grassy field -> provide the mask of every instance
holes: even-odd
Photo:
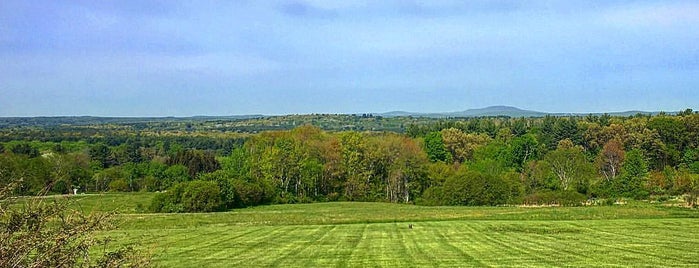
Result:
[[[558,266],[699,267],[699,210],[640,203],[616,206],[556,208],[478,207],[426,207],[380,203],[329,203],[263,206],[222,213],[184,214],[139,214],[135,204],[147,205],[152,194],[110,194],[110,195],[76,197],[76,206],[83,208],[115,209],[125,213],[119,216],[122,228],[108,233],[121,241],[139,241],[155,250],[155,263],[165,267],[258,267],[273,266],[290,267],[329,266],[352,267],[405,267],[428,266],[456,267],[471,266]]]

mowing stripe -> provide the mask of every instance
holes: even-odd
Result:
[[[492,226],[492,224],[501,224],[507,222],[492,221],[490,222],[482,222],[478,223],[479,229],[482,231],[477,231],[471,224],[464,227],[469,228],[474,232],[479,234],[479,243],[487,242],[486,244],[492,247],[492,252],[485,260],[487,265],[496,265],[512,258],[517,261],[531,261],[539,265],[544,264],[554,266],[558,263],[551,252],[546,248],[540,248],[519,246],[515,245],[516,241],[506,240],[498,238],[504,235],[496,232],[489,232],[484,226]],[[522,236],[516,236],[518,240]],[[521,257],[525,255],[525,259]]]
[[[306,234],[306,232],[302,232],[301,237],[295,237],[294,242],[281,247],[281,254],[271,259],[272,262],[268,265],[276,267],[283,266],[285,267],[294,266],[300,267],[308,264],[309,257],[301,254],[304,250],[312,246],[313,243],[326,236],[329,230],[333,229],[332,227],[324,226],[309,226],[304,230],[309,230],[311,234]]]
[[[401,227],[395,226],[401,236],[401,242],[412,254],[409,255],[413,257],[413,263],[419,266],[427,266],[438,262],[436,258],[433,254],[435,253],[435,244],[432,238],[428,240],[428,236],[426,236],[426,229],[420,224],[414,226],[410,229],[401,223]]]
[[[627,225],[621,225],[625,227],[613,228],[618,230],[615,232],[597,229],[592,226],[588,227],[591,231],[591,235],[582,238],[588,243],[603,249],[607,255],[614,255],[621,259],[631,262],[637,262],[641,259],[644,264],[665,266],[671,263],[685,263],[687,260],[686,256],[670,256],[669,252],[654,252],[658,248],[648,240],[629,235],[623,234],[625,232],[635,232],[635,227]],[[642,247],[644,248],[634,249],[631,247]],[[605,243],[601,243],[598,241],[605,241]]]
[[[658,209],[600,208],[523,209],[515,208],[432,208],[378,204],[337,204],[311,204],[300,208],[293,206],[269,206],[227,213],[172,215],[141,215],[124,225],[125,229],[105,233],[135,241],[139,239],[159,247],[154,260],[157,265],[168,267],[395,267],[533,266],[556,266],[591,267],[610,266],[659,267],[699,267],[699,253],[693,246],[699,244],[699,218],[667,218],[667,211]],[[690,216],[695,210],[681,211]],[[415,224],[412,229],[408,229],[408,222]]]

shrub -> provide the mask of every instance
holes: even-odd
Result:
[[[58,180],[60,181],[56,181],[53,185],[51,192],[61,194],[65,194],[70,192],[70,191],[66,182],[62,180]]]
[[[109,190],[112,191],[119,191],[124,192],[129,191],[129,187],[127,182],[123,179],[115,179],[109,183]]]
[[[469,171],[462,175],[458,175],[447,179],[443,187],[442,200],[441,204],[448,205],[466,205],[470,206],[497,205],[505,204],[514,199],[513,195],[512,186],[506,178],[493,176],[474,171]]]
[[[121,246],[112,251],[105,250],[112,239],[98,232],[113,229],[114,225],[113,213],[93,213],[85,214],[70,208],[68,198],[56,198],[48,201],[44,198],[31,198],[26,204],[20,205],[16,203],[18,199],[8,198],[15,185],[0,187],[0,267],[145,267],[150,266],[150,257],[132,245]]]
[[[232,180],[230,185],[231,189],[234,193],[235,199],[234,203],[234,207],[244,207],[257,205],[261,204],[266,203],[269,199],[264,190],[262,186],[258,183],[253,183],[242,180],[236,179],[237,180]]]
[[[184,182],[176,184],[171,187],[165,192],[157,194],[153,199],[151,203],[150,209],[155,212],[177,213],[182,212],[208,212],[220,210],[222,208],[221,193],[220,189],[217,183],[212,181],[192,181],[190,182]]]
[[[183,205],[183,209],[187,212],[210,212],[219,210],[222,204],[220,195],[221,193],[219,186],[216,182],[196,180],[187,183],[181,197],[181,202]]]
[[[178,196],[173,194],[169,191],[167,192],[159,193],[151,200],[150,210],[154,212],[171,213],[175,213],[184,212],[184,211],[180,202],[176,200]]]
[[[433,186],[424,191],[422,198],[419,199],[416,203],[419,205],[432,206],[436,206],[444,204],[444,199],[443,188],[440,186]]]

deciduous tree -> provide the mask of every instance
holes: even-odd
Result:
[[[560,189],[565,191],[574,189],[586,191],[590,179],[594,176],[594,168],[591,163],[587,161],[581,147],[579,146],[573,146],[571,141],[566,139],[561,141],[557,149],[548,153],[543,159],[550,165],[551,172],[555,175],[558,180]]]
[[[598,169],[599,173],[604,176],[607,181],[611,181],[615,179],[621,170],[621,166],[624,161],[625,157],[625,152],[620,141],[613,139],[606,143],[601,151],[597,157],[596,162]]]

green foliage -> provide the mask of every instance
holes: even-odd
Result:
[[[685,151],[685,153],[682,159],[682,163],[690,169],[692,173],[699,174],[699,149],[689,149]]]
[[[505,167],[514,167],[511,152],[506,144],[501,141],[496,140],[476,149],[473,154],[473,157],[475,161],[481,160],[488,159],[497,161],[501,165]]]
[[[101,168],[106,168],[116,163],[111,154],[110,148],[106,145],[102,143],[98,143],[91,146],[89,150],[89,154],[92,160],[98,162]]]
[[[129,191],[129,187],[128,184],[125,179],[121,178],[117,178],[119,179],[115,179],[109,182],[109,190],[113,192],[122,192]]]
[[[446,162],[451,162],[451,155],[447,152],[440,132],[435,132],[430,133],[425,136],[424,141],[425,150],[427,154],[429,160],[433,162],[439,161]]]
[[[196,178],[197,174],[201,173],[212,172],[220,168],[220,165],[212,152],[208,152],[197,150],[184,150],[178,152],[167,161],[168,165],[181,165],[186,167],[188,172],[189,177]]]
[[[219,210],[221,207],[221,192],[218,186],[215,182],[201,181],[194,181],[188,182],[182,193],[181,202],[182,202],[184,211],[189,212],[210,212]]]
[[[234,194],[235,197],[233,207],[242,207],[253,206],[263,204],[268,204],[272,201],[274,190],[269,184],[248,182],[243,180],[231,180],[230,188]]]
[[[578,146],[573,146],[571,140],[562,140],[557,149],[546,154],[543,160],[546,164],[552,177],[556,178],[558,183],[555,188],[565,191],[571,190],[575,190],[582,193],[586,193],[589,187],[590,181],[596,174],[593,164],[587,160],[582,148]]]
[[[683,113],[676,116],[669,115],[624,117],[604,115],[530,118],[491,117],[434,119],[426,118],[380,118],[370,115],[307,115],[244,119],[187,119],[149,120],[111,119],[103,124],[42,126],[39,119],[31,120],[33,127],[0,128],[0,138],[6,152],[0,154],[0,183],[23,181],[13,194],[24,195],[35,193],[47,186],[55,193],[66,193],[77,187],[82,192],[123,191],[162,191],[178,183],[196,180],[214,181],[219,187],[222,207],[231,208],[271,203],[289,203],[339,200],[440,203],[444,197],[445,183],[462,169],[481,173],[494,183],[503,178],[517,182],[514,188],[527,193],[568,190],[592,197],[623,197],[644,198],[649,194],[687,195],[692,191],[691,175],[699,173],[699,114]],[[626,152],[636,150],[644,157],[645,169],[625,160]],[[403,131],[407,128],[409,136],[379,131],[385,129]],[[256,131],[261,129],[274,130],[255,134],[231,131]],[[320,129],[354,130],[349,132],[326,132]],[[308,125],[293,128],[301,122]],[[506,203],[519,203],[516,198]]]
[[[519,191],[512,191],[517,187],[515,181],[510,180],[506,177],[496,177],[478,172],[474,171],[467,171],[448,179],[440,190],[432,190],[429,194],[428,198],[441,198],[441,200],[430,200],[429,202],[438,204],[449,205],[468,205],[472,206],[493,205],[498,205],[505,204],[520,197],[515,195]]]
[[[155,212],[210,212],[220,210],[222,206],[221,191],[217,183],[212,181],[204,181],[196,180],[194,181],[178,183],[169,188],[166,192],[157,194],[150,205],[150,209]]]
[[[11,148],[11,152],[15,154],[19,154],[26,155],[31,158],[34,158],[39,156],[40,154],[38,150],[29,144],[27,143],[20,143]]]
[[[691,175],[690,180],[690,188],[685,197],[685,200],[688,206],[696,208],[697,207],[699,207],[699,176],[695,175]]]
[[[647,198],[649,194],[644,186],[648,178],[648,170],[646,162],[640,150],[631,150],[626,154],[626,158],[623,164],[622,169],[621,177],[617,182],[616,187],[618,196],[639,199]]]
[[[31,198],[22,204],[16,204],[17,200],[8,197],[14,185],[0,186],[0,267],[146,267],[151,266],[148,254],[141,253],[139,248],[133,245],[121,246],[114,248],[112,241],[113,237],[105,236],[104,232],[115,228],[113,213],[107,213],[95,212],[88,214],[72,209],[70,204],[66,199],[58,198],[46,201],[44,197]],[[114,249],[109,251],[105,248],[109,245]]]
[[[166,189],[178,183],[189,181],[191,180],[187,167],[183,165],[173,165],[166,168],[163,172],[162,181],[160,185],[160,189]]]
[[[13,187],[13,193],[17,195],[35,195],[40,192],[45,190],[45,186],[53,183],[51,176],[51,165],[45,158],[39,157],[30,158],[28,155],[20,154],[0,154],[0,187],[6,186],[14,183],[18,183],[17,187]]]
[[[139,189],[147,191],[158,191],[166,189],[165,184],[166,177],[165,172],[168,168],[164,163],[149,161],[151,162],[144,162],[139,164],[138,168],[140,171],[140,177],[136,178],[139,183]]]
[[[438,206],[447,204],[447,197],[445,197],[445,191],[443,186],[433,186],[424,191],[422,197],[415,203],[423,206]]]
[[[647,127],[651,130],[655,130],[659,135],[662,141],[667,145],[672,145],[673,149],[681,150],[683,149],[687,141],[685,140],[687,136],[686,128],[680,117],[657,116],[652,118],[648,122]]]
[[[528,161],[534,160],[538,158],[540,153],[540,148],[535,136],[530,134],[528,134],[515,138],[511,143],[511,150],[512,160],[518,169],[522,169]]]
[[[488,144],[492,139],[491,137],[483,133],[476,134],[470,133],[465,133],[458,129],[450,128],[441,130],[441,135],[444,141],[445,146],[455,162],[464,162],[473,160],[475,151]]]
[[[579,127],[578,121],[574,116],[569,118],[561,118],[555,121],[553,129],[554,142],[558,143],[560,141],[567,139],[573,142],[573,144],[581,144],[582,138],[582,133]]]
[[[182,196],[185,187],[185,183],[177,183],[169,188],[164,192],[158,193],[153,198],[149,207],[150,211],[156,212],[177,213],[185,211],[182,202]]]

